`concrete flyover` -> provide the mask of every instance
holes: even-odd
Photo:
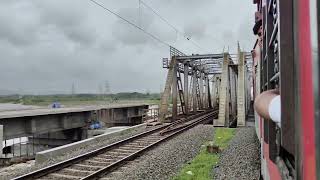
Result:
[[[93,106],[74,108],[41,109],[35,109],[15,111],[8,111],[0,112],[0,135],[0,142],[4,140],[22,137],[28,137],[38,143],[55,146],[62,145],[84,139],[87,137],[87,132],[89,125],[93,122],[99,121],[103,126],[108,127],[119,125],[125,126],[130,125],[134,125],[142,123],[142,118],[149,106],[145,104],[136,104],[134,105],[125,105],[103,106]],[[2,148],[2,143],[0,143],[0,150]],[[34,134],[36,134],[36,140],[34,135]]]

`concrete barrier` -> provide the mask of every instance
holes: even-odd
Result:
[[[113,130],[109,133],[107,128],[105,131],[107,131],[103,134],[96,136],[80,141],[62,146],[61,146],[47,150],[36,153],[35,160],[36,160],[36,164],[41,164],[57,157],[65,155],[66,152],[69,152],[74,151],[78,149],[88,147],[86,146],[91,146],[100,142],[119,136],[132,132],[134,130],[141,130],[145,128],[146,128],[146,123],[130,127],[125,127],[127,128],[117,130]]]

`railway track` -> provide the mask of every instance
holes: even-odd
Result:
[[[76,179],[80,179],[84,180],[91,179],[99,179],[100,177],[109,173],[120,167],[127,162],[134,159],[139,156],[144,152],[157,145],[183,132],[184,131],[209,120],[213,117],[217,115],[217,111],[210,111],[206,113],[202,113],[202,115],[191,120],[184,122],[184,125],[180,124],[177,128],[172,128],[168,131],[165,130],[172,125],[171,124],[165,125],[153,130],[148,131],[126,139],[112,144],[73,158],[64,161],[15,178],[13,180],[38,179]]]

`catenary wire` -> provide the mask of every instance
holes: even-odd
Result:
[[[88,0],[90,1],[96,5],[99,6],[105,10],[109,12],[119,18],[136,28],[140,30],[144,33],[161,43],[165,45],[170,47],[171,45],[168,43],[164,41],[152,34],[146,31],[145,30],[134,23],[128,20],[111,10],[105,7],[105,6],[98,2],[94,0]]]
[[[193,40],[192,40],[190,36],[185,34],[186,33],[181,32],[178,28],[173,25],[167,20],[162,16],[155,10],[150,6],[148,4],[141,0],[139,0],[139,3],[143,4],[143,5],[149,9],[163,21],[169,26],[184,37],[194,45],[203,50],[203,48],[197,43]]]

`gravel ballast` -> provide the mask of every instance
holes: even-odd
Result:
[[[198,125],[198,126],[186,131],[179,135],[162,144],[147,152],[145,154],[110,174],[105,176],[103,179],[112,179],[131,180],[136,179],[155,180],[153,179],[161,180],[165,180],[169,179],[177,174],[183,166],[194,158],[199,152],[201,148],[201,145],[208,141],[212,140],[213,136],[213,125]]]
[[[114,172],[105,176],[102,180],[115,179],[127,180],[138,179],[163,180],[170,179],[179,173],[182,167],[192,160],[199,152],[204,143],[213,139],[214,129],[212,125],[199,125],[159,145],[148,151],[140,157],[128,163]],[[260,147],[259,142],[256,136],[254,128],[239,128],[236,133],[233,139],[229,142],[229,146],[221,153],[219,162],[213,170],[214,176],[213,178],[218,180],[223,179],[246,179],[259,179],[260,167]],[[31,161],[27,163],[11,167],[5,168],[0,170],[0,179],[8,179],[37,169],[51,164],[97,148],[142,132],[147,130],[134,131],[98,144],[72,152],[68,152],[65,156],[54,159],[49,162],[45,163],[40,166],[37,166]]]
[[[135,129],[125,133],[125,134],[101,141],[95,144],[93,144],[84,148],[80,148],[73,151],[66,152],[63,156],[60,156],[53,159],[51,159],[39,165],[35,165],[34,161],[27,161],[29,162],[14,165],[0,169],[0,180],[5,180],[25,174],[36,170],[62,161],[88,152],[113,143],[124,139],[140,133],[148,131],[155,128],[158,128],[158,126],[154,126],[156,127],[149,127],[141,129]]]
[[[255,129],[251,127],[252,128],[239,128],[236,134],[233,139],[229,142],[229,146],[221,153],[220,160],[216,167],[213,170],[215,180],[225,179],[240,180],[240,179],[247,180],[258,180],[260,172],[260,145],[257,137],[255,133]]]

